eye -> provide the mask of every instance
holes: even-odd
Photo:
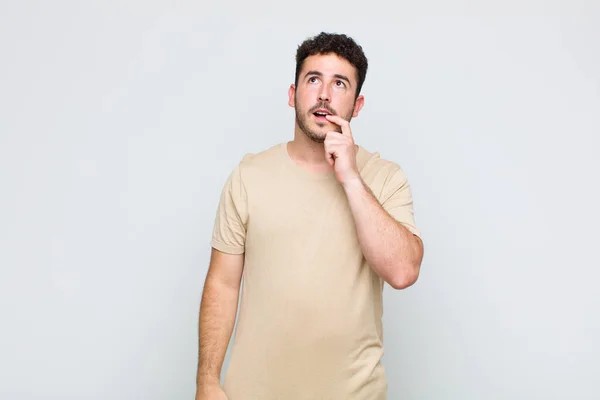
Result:
[[[309,83],[313,83],[317,82],[317,78],[313,76],[314,77],[310,77],[309,79]]]
[[[337,81],[336,82],[336,86],[341,87],[345,87],[345,83],[343,81],[339,80]]]

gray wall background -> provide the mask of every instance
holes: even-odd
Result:
[[[363,45],[371,64],[364,90],[366,106],[352,128],[357,142],[401,164],[412,183],[418,224],[425,234],[426,254],[419,282],[405,291],[385,290],[386,357],[390,399],[600,399],[599,236],[600,64],[600,5],[593,1],[515,2],[428,2],[308,3],[153,1],[54,2],[5,0],[0,3],[0,399],[192,399],[195,388],[198,307],[208,262],[211,228],[222,184],[242,155],[292,138],[293,110],[287,106],[287,89],[293,79],[295,47],[304,39],[323,30],[349,33]]]

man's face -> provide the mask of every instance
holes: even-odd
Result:
[[[322,113],[326,113],[340,116],[348,121],[357,116],[364,103],[363,95],[355,99],[357,85],[356,70],[350,63],[334,54],[316,55],[307,57],[299,74],[297,86],[292,85],[289,90],[289,105],[296,109],[296,122],[299,128],[314,142],[323,143],[328,131],[341,131],[339,126],[328,121]]]

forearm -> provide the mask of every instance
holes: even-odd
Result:
[[[359,178],[345,184],[344,188],[354,220],[361,249],[367,262],[376,273],[393,287],[398,289],[407,287],[413,284],[418,277],[422,255],[422,244],[416,236],[392,217],[381,205],[365,183]]]
[[[200,310],[199,325],[199,359],[197,381],[197,385],[220,384],[220,375],[224,359],[234,326],[238,302],[239,288],[228,285],[209,275],[204,286]]]

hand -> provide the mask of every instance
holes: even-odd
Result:
[[[356,154],[355,145],[349,122],[339,116],[327,115],[326,118],[331,122],[341,127],[341,133],[336,131],[331,131],[327,133],[324,143],[325,152],[325,156],[330,165],[334,168],[336,179],[343,185],[361,178],[358,169],[356,161]]]
[[[194,400],[228,400],[228,399],[225,393],[218,384],[208,385],[198,386],[197,390],[196,399]]]

